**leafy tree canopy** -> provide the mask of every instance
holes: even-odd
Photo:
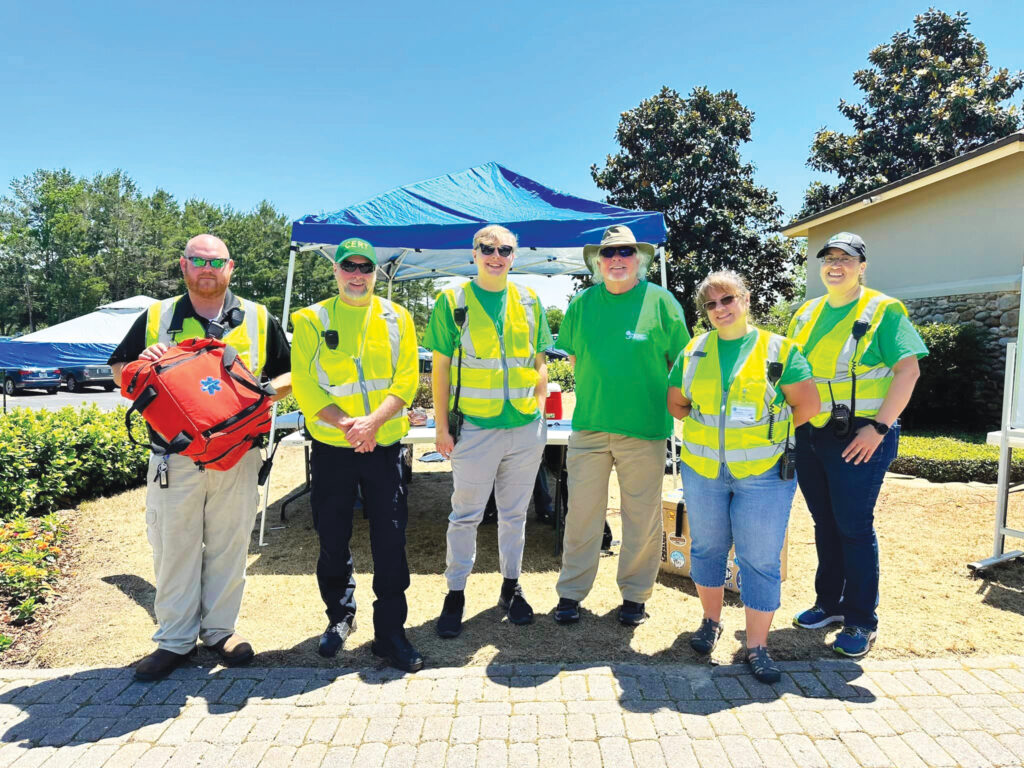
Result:
[[[791,299],[795,294],[793,274],[799,260],[797,245],[775,234],[782,224],[782,212],[775,193],[755,183],[753,165],[741,161],[740,146],[750,140],[754,114],[740,103],[734,91],[713,92],[698,86],[686,98],[666,86],[660,92],[622,115],[615,135],[621,151],[607,157],[604,168],[590,167],[595,184],[607,192],[608,202],[628,208],[664,212],[668,231],[666,255],[669,287],[685,308],[690,326],[697,315],[692,300],[697,285],[711,271],[730,267],[745,276],[750,286],[754,311],[764,313],[780,299]],[[659,265],[652,262],[650,279],[660,283]]]
[[[808,188],[799,218],[817,213],[868,191],[953,158],[1018,130],[1022,123],[1016,106],[1006,104],[1024,84],[1024,72],[991,67],[985,45],[967,31],[969,23],[966,13],[947,14],[934,8],[915,17],[913,29],[895,34],[890,41],[874,48],[867,56],[871,67],[854,72],[854,82],[865,95],[862,103],[839,102],[839,111],[853,126],[852,134],[823,128],[816,133],[807,165],[816,170],[833,173],[840,179],[837,184],[815,182]]]

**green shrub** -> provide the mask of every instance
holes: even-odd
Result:
[[[901,435],[898,455],[889,468],[892,472],[916,476],[935,482],[975,482],[996,483],[998,475],[998,447],[984,444],[985,436],[977,434],[920,435]],[[1015,456],[1011,468],[1011,482],[1019,482],[1024,479],[1024,457]]]
[[[915,325],[930,353],[920,361],[921,374],[910,402],[901,417],[907,428],[915,430],[934,428],[977,428],[990,422],[989,410],[980,391],[985,376],[986,350],[982,334],[976,327],[969,325],[937,324]]]
[[[575,389],[575,381],[573,368],[569,362],[564,360],[554,360],[547,363],[548,378],[550,382],[556,382],[560,385],[562,392],[573,392]]]
[[[108,413],[100,411],[95,405],[79,408],[66,407],[56,412],[18,408],[0,417],[0,520],[23,514],[40,515],[73,504],[80,500],[126,489],[144,481],[149,450],[129,443],[124,424],[124,407]]]

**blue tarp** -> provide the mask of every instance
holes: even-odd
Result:
[[[471,251],[472,235],[485,224],[502,224],[514,232],[519,239],[519,252],[512,272],[535,274],[583,274],[588,272],[582,258],[582,246],[599,243],[604,230],[615,223],[628,226],[640,242],[664,243],[666,231],[662,213],[635,211],[560,193],[493,162],[463,171],[404,186],[337,212],[306,215],[292,223],[292,240],[331,256],[336,245],[349,237],[359,237],[373,244],[386,274],[395,281],[447,275],[475,275]]]
[[[115,344],[69,343],[27,342],[8,340],[0,342],[0,368],[60,367],[64,366],[105,364],[115,348]]]

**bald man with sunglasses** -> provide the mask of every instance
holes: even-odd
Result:
[[[250,450],[237,465],[226,471],[199,470],[190,459],[177,454],[165,455],[158,435],[149,433],[153,448],[147,475],[146,520],[148,538],[153,548],[156,589],[154,608],[158,628],[153,638],[159,648],[136,664],[135,678],[142,681],[160,680],[195,653],[197,637],[229,666],[245,665],[255,656],[251,644],[235,632],[245,581],[246,555],[258,505],[258,473],[263,461],[259,449]],[[255,376],[270,379],[278,400],[290,393],[290,348],[280,325],[264,306],[235,296],[228,288],[235,265],[224,242],[213,235],[199,235],[189,240],[179,263],[187,293],[156,303],[140,315],[109,359],[115,383],[120,386],[123,366],[134,359],[156,360],[173,345],[192,338],[216,337],[238,350],[239,358]]]

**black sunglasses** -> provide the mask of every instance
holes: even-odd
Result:
[[[504,258],[511,256],[514,250],[514,246],[502,245],[497,247],[481,243],[478,248],[483,255],[492,255],[497,250],[500,256]]]
[[[605,258],[610,259],[619,256],[623,258],[628,258],[632,256],[636,253],[636,249],[631,246],[627,246],[623,247],[611,247],[600,249],[600,255]]]
[[[716,300],[708,301],[703,304],[704,311],[709,312],[713,310],[720,305],[724,307],[731,305],[736,299],[736,295],[728,295]]]
[[[353,273],[357,271],[363,274],[371,274],[376,268],[374,264],[370,262],[361,262],[359,263],[347,260],[339,263],[339,267],[343,272]]]
[[[207,259],[196,257],[190,257],[189,260],[194,267],[201,268],[208,265],[215,269],[222,269],[227,263],[229,259],[219,258]]]

